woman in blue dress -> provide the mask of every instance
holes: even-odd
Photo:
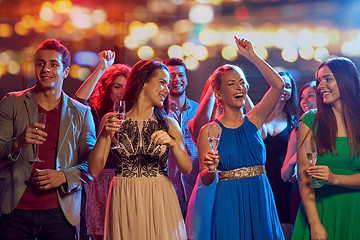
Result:
[[[198,151],[201,162],[201,180],[206,185],[210,185],[215,179],[216,173],[211,172],[216,166],[220,171],[219,176],[219,181],[217,185],[212,213],[212,239],[275,239],[273,240],[284,239],[276,209],[273,194],[264,170],[266,150],[259,130],[276,105],[284,87],[284,82],[276,71],[272,68],[255,53],[251,41],[235,38],[239,52],[255,65],[260,71],[271,86],[263,98],[255,107],[245,114],[243,110],[248,89],[248,83],[243,72],[239,67],[231,65],[224,65],[215,70],[218,76],[213,80],[212,85],[215,96],[221,103],[223,107],[223,112],[216,121],[220,130],[220,138],[217,152],[212,151],[208,140],[208,124],[201,129],[198,141]]]

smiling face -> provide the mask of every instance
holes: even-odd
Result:
[[[318,84],[317,86],[317,90],[322,98],[324,104],[328,104],[333,106],[338,103],[340,103],[340,92],[335,78],[328,66],[325,65],[319,69],[317,73],[317,78],[316,80]]]
[[[308,86],[301,92],[300,99],[300,106],[303,112],[305,112],[311,109],[315,109],[317,107],[316,104],[316,92],[313,86]]]
[[[58,52],[54,50],[39,50],[35,56],[34,71],[37,81],[36,85],[42,89],[46,90],[49,89],[61,89],[63,84],[63,80],[67,77],[69,73],[69,69],[68,67],[64,69],[64,66],[62,62],[62,55]]]
[[[120,76],[116,78],[115,78],[113,82],[111,87],[110,88],[110,97],[113,102],[122,98],[123,96],[124,90],[126,83],[126,79],[124,76]]]
[[[241,107],[245,106],[245,102],[247,91],[247,82],[244,73],[233,70],[228,70],[222,75],[221,80],[220,88],[215,90],[215,95],[220,101],[224,107],[230,106],[231,107],[241,108]]]
[[[171,79],[170,92],[171,95],[174,96],[179,96],[185,93],[186,88],[188,84],[187,76],[186,75],[186,71],[184,67],[180,65],[177,65],[173,66],[167,66],[169,70]]]
[[[282,93],[279,99],[279,102],[286,102],[290,99],[292,92],[292,84],[291,79],[286,75],[282,75],[284,76],[281,76],[284,82],[284,88]]]
[[[162,69],[156,69],[153,76],[149,79],[149,81],[144,83],[144,86],[140,94],[144,94],[144,100],[151,103],[154,106],[162,107],[165,99],[168,96],[169,92],[170,77],[168,72],[166,70]]]

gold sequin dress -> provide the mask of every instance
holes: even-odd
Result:
[[[169,150],[165,145],[156,145],[152,142],[150,137],[154,131],[161,130],[167,131],[168,127],[162,125],[154,118],[142,121],[136,121],[126,118],[121,127],[119,137],[122,149],[113,150],[114,152],[116,168],[116,175],[113,179],[110,188],[106,208],[105,231],[104,239],[113,240],[133,240],[131,239],[157,240],[187,239],[186,232],[177,197],[173,185],[167,175],[167,165]]]

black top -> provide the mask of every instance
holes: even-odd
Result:
[[[288,123],[286,128],[281,132],[274,136],[268,135],[264,141],[266,148],[266,162],[265,166],[268,178],[274,194],[276,204],[279,217],[281,223],[291,223],[290,214],[290,209],[292,196],[296,186],[295,184],[288,182],[284,182],[281,178],[281,170],[287,151],[287,147],[290,134],[292,130],[290,124]]]

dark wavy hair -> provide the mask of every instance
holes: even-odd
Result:
[[[292,87],[292,90],[290,98],[286,101],[284,109],[284,111],[286,114],[288,123],[290,123],[291,129],[297,128],[299,119],[298,112],[298,105],[297,88],[296,83],[293,77],[290,73],[286,72],[279,72],[279,75],[282,77],[286,76],[287,77],[290,79]]]
[[[337,154],[336,146],[337,126],[336,118],[330,105],[323,103],[319,90],[319,86],[320,82],[317,76],[319,70],[325,66],[328,67],[334,76],[340,93],[340,98],[342,109],[342,117],[344,120],[350,148],[350,156],[352,157],[359,156],[360,148],[360,109],[358,105],[360,102],[360,80],[358,71],[354,63],[349,59],[342,57],[336,57],[327,60],[320,64],[317,70],[316,76],[317,94],[317,104],[318,110],[316,115],[315,124],[318,126],[316,134],[316,142],[319,155],[322,155],[326,153]]]
[[[119,77],[123,75],[126,79],[129,74],[131,68],[129,66],[122,64],[114,64],[108,68],[101,77],[98,82],[93,92],[88,101],[90,105],[94,107],[100,119],[108,112],[112,110],[113,106],[113,102],[110,96],[111,87],[114,85],[114,80]]]
[[[141,91],[142,91],[145,82],[149,82],[151,78],[155,75],[156,70],[161,69],[165,70],[165,71],[169,72],[168,68],[162,63],[158,61],[154,60],[140,60],[132,68],[128,77],[123,98],[126,103],[126,112],[132,109],[137,101]],[[169,100],[167,96],[163,103],[163,107],[154,106],[154,113],[156,118],[162,126],[163,125],[168,126],[167,118],[167,114],[169,111]]]
[[[34,61],[35,63],[35,58],[39,51],[42,50],[54,50],[60,53],[62,57],[63,69],[63,70],[68,67],[70,66],[71,59],[70,54],[68,50],[65,46],[61,44],[59,40],[53,39],[47,39],[40,43],[37,48],[34,55]]]

